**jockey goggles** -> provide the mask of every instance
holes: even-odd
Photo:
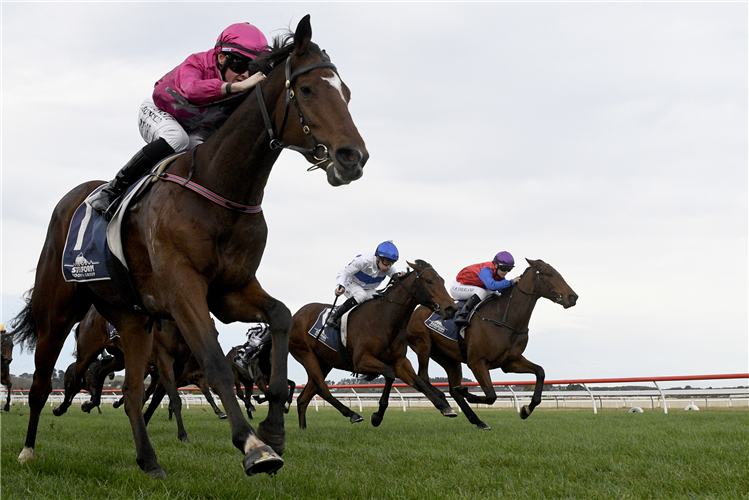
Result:
[[[499,265],[498,263],[497,267],[500,271],[507,272],[511,271],[514,267],[515,266],[507,265]]]
[[[392,266],[395,262],[394,260],[379,256],[380,261],[383,265],[388,266]]]
[[[248,71],[251,61],[251,59],[241,57],[231,54],[226,54],[226,61],[225,65],[232,71],[237,74],[240,75]]]

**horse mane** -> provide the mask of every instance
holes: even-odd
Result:
[[[294,33],[289,30],[274,37],[269,51],[262,54],[251,62],[249,73],[252,74],[258,71],[262,71],[266,75],[274,68],[285,61],[292,52],[294,48]],[[315,42],[309,42],[309,50],[318,55],[328,63],[330,60],[326,53]]]

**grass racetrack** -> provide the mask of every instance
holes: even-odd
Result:
[[[524,422],[514,410],[477,409],[478,415],[492,427],[492,431],[479,431],[460,414],[456,420],[443,417],[433,409],[389,409],[380,428],[373,428],[368,419],[375,408],[364,409],[365,421],[354,425],[331,408],[308,411],[308,430],[298,430],[295,407],[286,417],[287,443],[284,466],[276,476],[245,476],[241,464],[242,454],[231,445],[228,421],[218,420],[209,407],[192,407],[182,412],[190,443],[177,440],[176,423],[168,421],[166,409],[158,409],[149,426],[150,437],[168,480],[152,480],[137,467],[131,430],[123,409],[102,406],[103,414],[84,414],[76,404],[63,417],[54,417],[48,404],[43,412],[36,443],[37,458],[23,465],[18,463],[28,421],[28,407],[16,404],[1,416],[1,499],[348,499],[406,499],[593,498],[597,499],[644,498],[736,499],[749,498],[749,412],[745,409],[719,409],[695,412],[655,410],[640,414],[628,413],[626,409],[599,411],[538,409]],[[266,410],[261,406],[256,416],[263,417]]]

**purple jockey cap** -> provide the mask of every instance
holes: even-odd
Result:
[[[220,53],[231,53],[238,54],[253,59],[262,53],[269,50],[265,35],[256,27],[246,22],[231,25],[224,30],[218,38],[215,46],[216,56]]]
[[[497,253],[493,260],[495,264],[511,266],[514,266],[515,262],[513,256],[509,252],[505,251],[500,251],[502,252]]]

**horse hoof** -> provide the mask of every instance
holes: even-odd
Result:
[[[60,406],[53,408],[53,415],[58,416],[60,416],[66,413],[67,410],[68,409],[61,406]]]
[[[491,427],[487,424],[483,422],[482,422],[478,424],[477,427],[480,430],[491,430]]]
[[[87,402],[86,402],[81,405],[81,409],[83,412],[90,413],[90,412],[93,407],[94,406]]]
[[[167,477],[166,473],[160,468],[149,471],[147,473],[151,478],[156,479],[166,479]]]
[[[441,412],[443,416],[451,418],[457,417],[459,415],[451,408],[447,408],[441,411]]]
[[[264,421],[258,426],[257,437],[267,445],[271,447],[279,456],[283,455],[285,448],[285,431],[282,427],[280,434],[273,434],[265,430]]]
[[[382,423],[383,419],[383,417],[377,414],[373,414],[371,417],[371,423],[373,427],[377,427]]]
[[[254,449],[245,454],[243,461],[244,468],[247,475],[252,475],[262,473],[266,473],[273,476],[284,464],[283,459],[269,446],[265,445]]]
[[[227,419],[227,415],[223,412],[219,412],[221,413],[218,413],[218,418],[221,419]]]
[[[527,419],[530,415],[530,410],[529,410],[527,405],[521,408],[521,412],[520,413],[521,419]]]
[[[350,421],[353,425],[353,423],[357,423],[363,421],[363,417],[360,415],[356,413],[355,413],[350,416]]]
[[[26,447],[24,447],[18,458],[19,463],[23,464],[30,460],[32,460],[36,458],[35,456],[35,452],[34,448]]]

